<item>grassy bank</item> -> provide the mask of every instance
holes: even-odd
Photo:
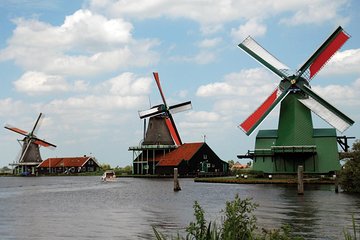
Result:
[[[195,178],[194,180],[195,182],[216,183],[242,184],[297,184],[297,179],[295,178],[274,178],[270,179],[266,178],[257,178],[251,177],[247,178],[235,177],[218,177],[214,178]],[[329,178],[304,178],[304,183],[307,184],[334,184],[335,182],[333,179]]]

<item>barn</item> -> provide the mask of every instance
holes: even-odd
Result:
[[[150,160],[147,155],[149,166],[145,168],[151,170],[149,171],[138,172],[139,168],[138,167],[144,156],[140,155],[137,159],[134,160],[134,174],[143,174],[168,175],[172,175],[174,171],[174,168],[178,168],[178,172],[180,176],[216,175],[218,176],[227,174],[228,170],[228,163],[221,160],[211,148],[204,142],[199,142],[195,143],[185,143],[177,147],[177,148],[150,156]]]
[[[95,157],[88,156],[84,156],[82,157],[75,157],[53,158],[49,158],[45,160],[40,164],[39,164],[37,168],[39,174],[49,174],[70,173],[91,172],[95,172],[100,170],[101,168]]]

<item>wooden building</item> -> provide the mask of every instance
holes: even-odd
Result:
[[[204,142],[198,143],[185,143],[169,151],[165,151],[159,152],[153,156],[148,157],[140,156],[134,160],[134,174],[144,174],[167,175],[173,175],[174,168],[178,168],[178,172],[180,176],[216,175],[226,175],[228,172],[228,163],[222,161],[210,147]],[[136,166],[138,166],[137,162],[143,162],[141,159],[147,158],[150,165],[144,169],[150,169],[146,172],[137,172]]]
[[[95,158],[96,157],[87,156],[83,156],[85,157],[76,157],[54,158],[49,158],[45,160],[40,164],[38,165],[37,169],[39,174],[46,174],[67,173],[74,173],[72,174],[83,172],[94,172],[98,171],[102,168],[101,167]]]

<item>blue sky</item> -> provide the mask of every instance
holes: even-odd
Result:
[[[54,151],[45,148],[41,149],[42,157],[82,156],[92,154],[102,163],[107,163],[113,166],[124,166],[132,163],[132,154],[127,147],[138,145],[142,139],[143,123],[137,112],[162,102],[152,75],[153,70],[158,72],[168,104],[174,104],[191,100],[193,107],[191,111],[175,114],[174,118],[183,142],[200,142],[206,134],[206,141],[223,160],[237,160],[236,156],[254,148],[255,137],[258,129],[277,128],[278,106],[251,136],[246,136],[237,126],[260,105],[280,80],[240,50],[237,46],[249,34],[265,48],[293,70],[299,68],[330,34],[340,25],[350,34],[351,38],[311,82],[312,89],[357,122],[341,135],[359,137],[360,105],[360,33],[359,22],[360,2],[348,0],[238,1],[194,0],[190,1],[142,0],[132,1],[98,0],[77,1],[3,0],[0,4],[0,63],[1,78],[0,85],[0,119],[19,128],[30,131],[39,113],[43,112],[46,116],[38,132],[39,137],[57,145]],[[20,148],[16,140],[21,137],[3,128],[0,138],[0,166],[5,166],[15,160]],[[314,115],[314,127],[329,127],[329,125]]]

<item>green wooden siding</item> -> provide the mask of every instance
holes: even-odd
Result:
[[[340,168],[336,135],[336,130],[332,128],[322,129],[313,129],[312,119],[310,110],[302,104],[297,99],[304,96],[297,93],[290,93],[281,103],[278,130],[260,130],[257,135],[256,139],[254,152],[255,156],[253,166],[255,170],[267,173],[296,173],[298,165],[303,165],[305,173],[327,173],[341,169]]]

